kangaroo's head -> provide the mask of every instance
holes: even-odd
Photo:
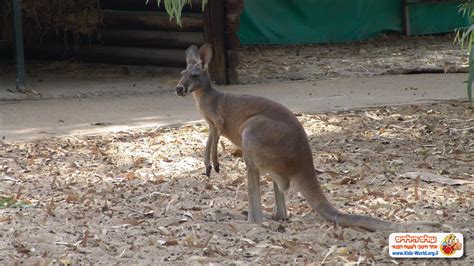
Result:
[[[212,46],[206,43],[201,46],[199,50],[195,45],[190,46],[186,51],[186,59],[187,65],[186,69],[181,72],[182,77],[176,87],[176,94],[179,96],[185,96],[189,93],[207,88],[210,84],[210,80],[208,72],[208,66],[210,61],[212,57]]]

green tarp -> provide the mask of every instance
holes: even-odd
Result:
[[[242,14],[239,35],[242,44],[299,44],[343,42],[368,39],[385,32],[402,32],[402,0],[246,0],[244,10]],[[467,17],[463,17],[458,11],[458,3],[438,3],[434,4],[412,4],[409,8],[411,33],[415,35],[449,32],[456,28],[467,26]]]

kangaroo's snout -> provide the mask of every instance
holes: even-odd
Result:
[[[185,96],[187,93],[187,89],[182,85],[178,85],[176,88],[176,94],[179,96]]]

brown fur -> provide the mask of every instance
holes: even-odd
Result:
[[[261,222],[263,217],[261,209],[259,183],[259,177],[261,173],[268,173],[273,177],[276,201],[275,214],[276,218],[283,219],[287,218],[283,192],[289,188],[290,182],[297,188],[316,211],[325,218],[342,226],[362,228],[371,231],[396,229],[398,225],[370,217],[345,214],[334,208],[323,194],[314,167],[311,150],[306,133],[300,123],[290,110],[278,103],[262,97],[224,93],[218,91],[212,88],[207,69],[212,54],[210,45],[205,44],[198,50],[194,45],[186,51],[188,65],[176,89],[178,95],[184,96],[192,92],[195,98],[197,106],[210,127],[210,133],[206,148],[205,160],[206,174],[210,174],[212,167],[210,163],[211,158],[216,171],[220,171],[217,159],[217,146],[218,140],[221,134],[243,150],[243,157],[247,167],[248,179],[249,211],[248,218],[249,222]]]

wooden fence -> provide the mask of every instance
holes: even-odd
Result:
[[[170,20],[162,5],[158,6],[156,1],[150,0],[146,6],[145,1],[129,0],[100,0],[100,6],[103,16],[103,28],[98,41],[74,47],[65,47],[59,44],[52,44],[36,45],[27,49],[26,54],[28,58],[47,58],[62,59],[74,57],[86,61],[135,65],[149,65],[179,67],[185,66],[184,50],[191,45],[200,45],[205,42],[212,43],[214,55],[210,68],[211,78],[218,84],[230,84],[238,82],[237,69],[239,62],[239,56],[237,50],[240,44],[237,34],[240,21],[240,14],[243,9],[243,0],[209,0],[203,12],[200,1],[192,0],[193,4],[184,8],[182,18],[182,25],[178,26],[175,20]]]

